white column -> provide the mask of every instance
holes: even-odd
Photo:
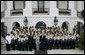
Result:
[[[25,1],[26,6],[25,4],[25,9],[23,9],[23,16],[32,16],[32,1]]]
[[[1,12],[5,11],[4,10],[4,1],[1,1]]]
[[[75,6],[74,1],[69,1],[69,9],[71,9],[71,15],[72,17],[76,17],[77,15],[77,10],[76,12],[75,8],[74,4]]]
[[[10,12],[13,8],[13,1],[7,1],[7,5],[6,3],[7,8],[5,12],[5,17],[8,17],[12,15],[10,13],[12,12]]]
[[[58,11],[56,2],[58,1],[50,1],[50,15],[54,16],[58,16]]]

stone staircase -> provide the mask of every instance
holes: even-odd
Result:
[[[1,35],[1,51],[5,51],[6,49],[5,40]]]

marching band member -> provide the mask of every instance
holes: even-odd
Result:
[[[73,49],[75,49],[76,37],[76,35],[73,35]]]
[[[69,36],[70,40],[69,44],[69,48],[72,49],[72,34],[70,32]]]
[[[58,46],[57,44],[57,49],[61,48],[60,47],[60,37],[58,33],[57,36],[58,39],[57,40]]]
[[[61,37],[61,49],[64,49],[64,38],[62,34]]]
[[[25,50],[23,49],[28,50],[28,48],[31,52],[33,48],[34,50],[35,48],[35,44],[37,48],[36,50],[39,50],[40,47],[40,50],[51,49],[56,49],[57,47],[57,49],[61,48],[62,49],[67,49],[65,48],[70,49],[72,48],[75,49],[75,45],[77,40],[79,36],[75,31],[72,36],[72,33],[71,35],[68,29],[64,28],[60,28],[59,26],[57,27],[47,27],[46,29],[34,28],[33,26],[29,28],[27,27],[22,27],[24,28],[20,27],[14,27],[12,31],[11,32],[10,36],[12,37],[11,44],[12,49],[15,50],[16,46],[18,50]],[[36,42],[39,40],[40,41],[40,45]],[[41,39],[38,39],[39,38]]]
[[[56,32],[55,35],[55,41],[54,46],[55,44],[55,49],[58,49],[58,43],[59,45],[58,41],[58,37]]]
[[[50,36],[48,31],[46,36],[47,40],[47,46],[46,44],[47,49],[49,49],[49,45],[50,47],[49,42]]]
[[[54,33],[53,42],[53,49],[57,48],[56,47],[56,37]]]

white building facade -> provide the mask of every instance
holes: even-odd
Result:
[[[19,23],[20,26],[24,26],[23,19],[24,21],[25,17],[27,17],[28,23],[27,27],[28,25],[28,27],[32,26],[36,26],[37,23],[41,21],[45,23],[47,28],[48,27],[54,26],[54,19],[56,15],[56,20],[57,18],[58,22],[57,26],[61,26],[60,27],[63,25],[64,21],[68,27],[68,29],[72,32],[73,29],[76,24],[77,26],[77,22],[82,22],[80,23],[84,24],[84,20],[80,19],[77,15],[77,11],[80,12],[83,10],[84,10],[84,1],[1,1],[1,12],[3,13],[2,17],[3,15],[5,16],[1,18],[1,23],[4,23],[5,26],[7,26],[7,32],[9,33],[12,29],[16,23]]]

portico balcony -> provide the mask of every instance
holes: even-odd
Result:
[[[23,15],[23,10],[21,9],[17,10],[19,9],[15,10],[11,10],[11,16],[16,16]]]

